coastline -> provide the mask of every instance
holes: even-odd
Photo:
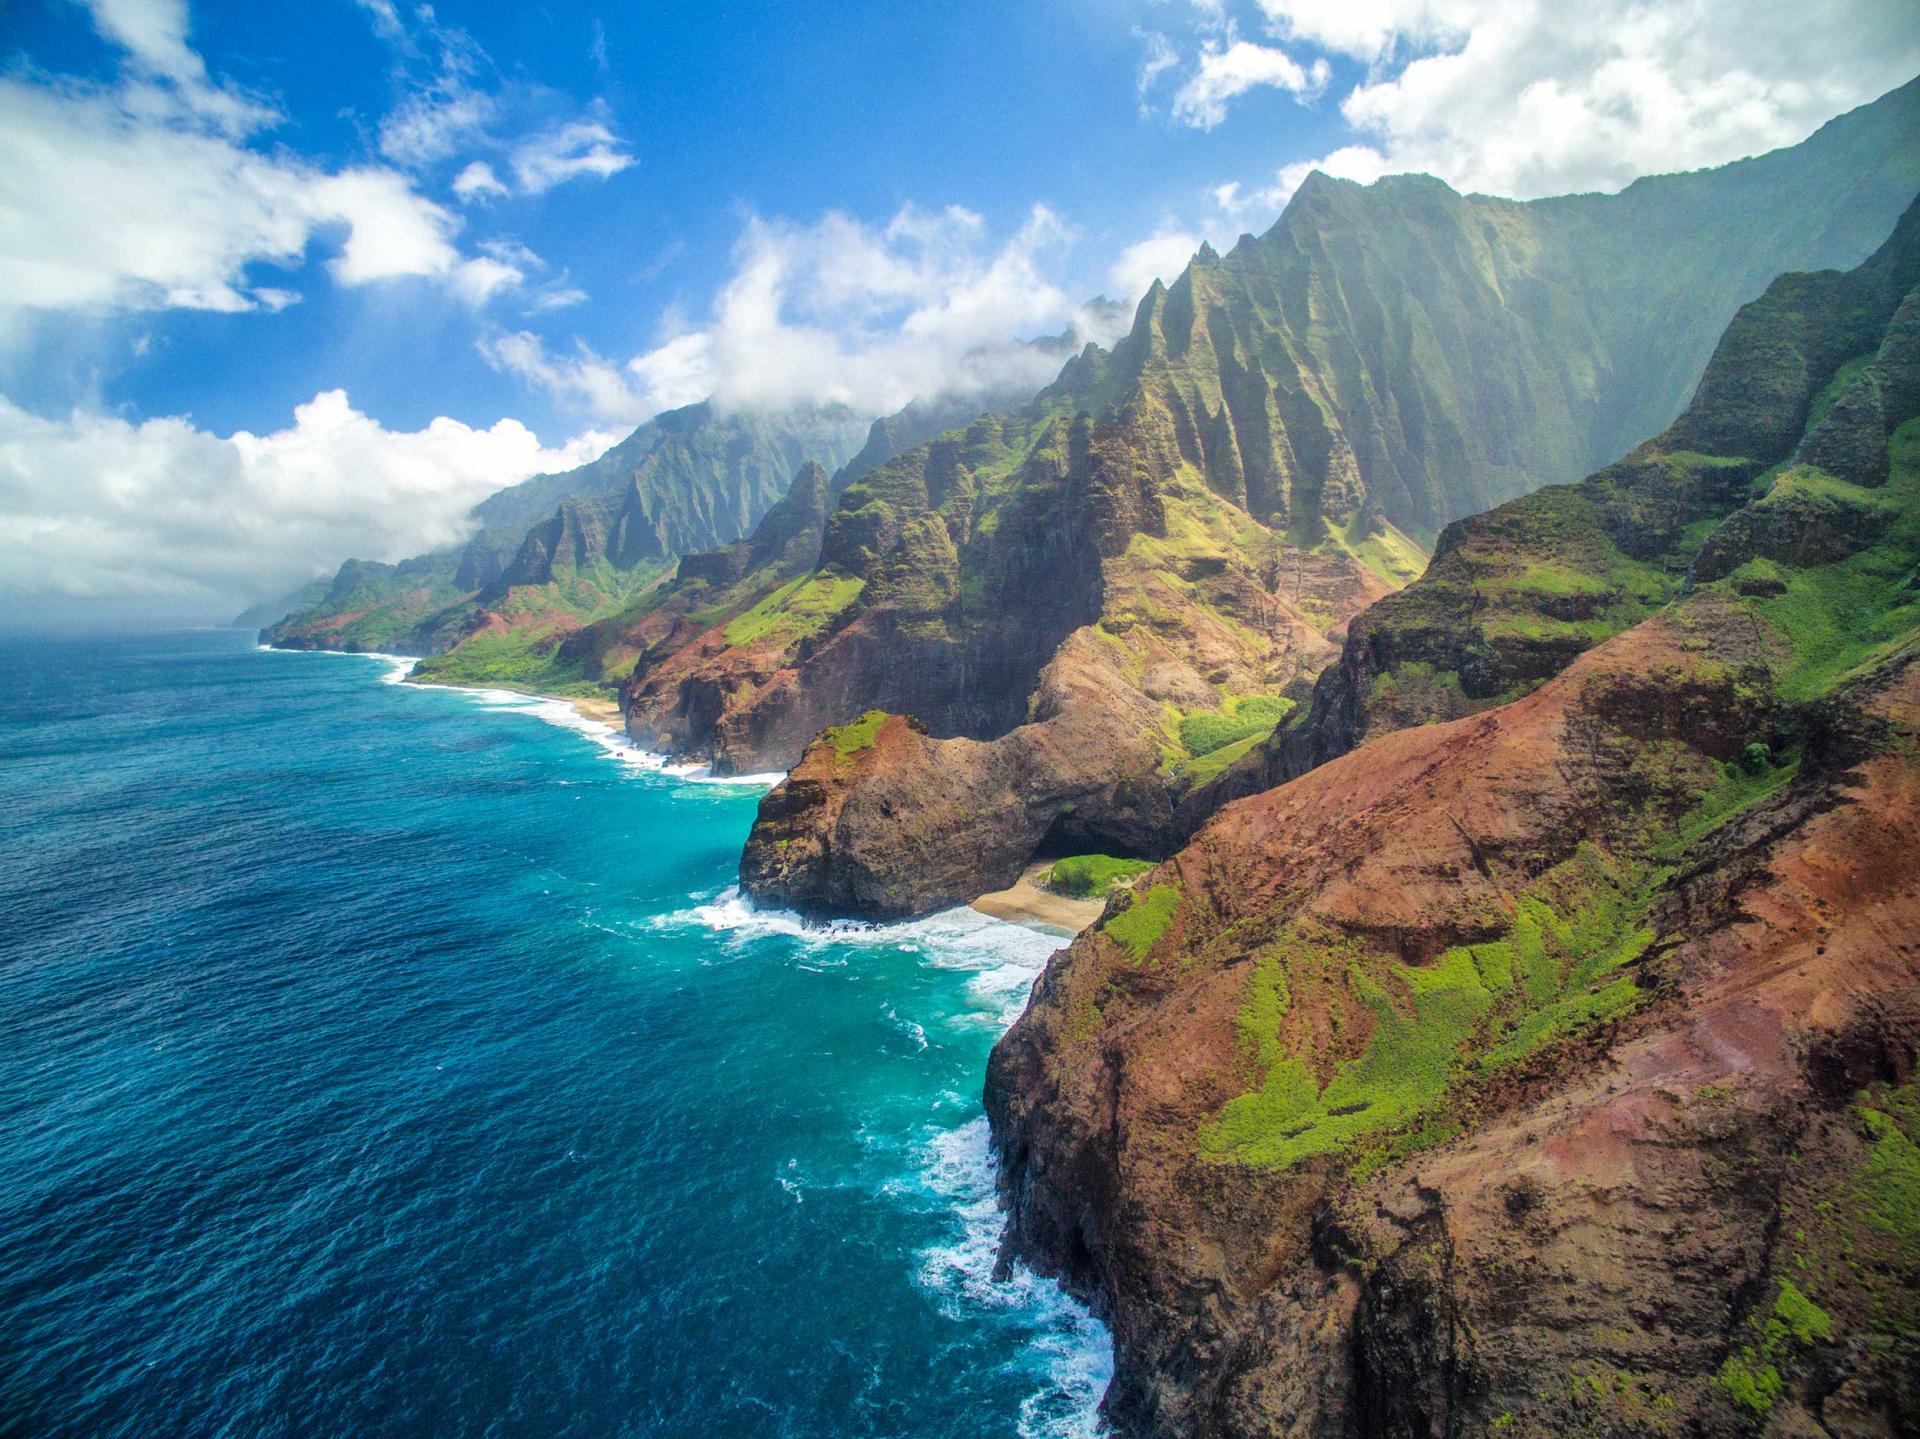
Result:
[[[571,696],[554,695],[503,684],[492,684],[483,688],[527,696],[531,699],[568,705],[583,719],[608,726],[620,734],[625,735],[624,720],[617,701]],[[417,679],[410,673],[402,678],[402,682],[424,688],[441,688],[453,690],[471,690],[483,687],[440,682],[428,679]]]
[[[1098,921],[1105,908],[1105,899],[1084,899],[1061,895],[1045,888],[1039,881],[1050,865],[1043,861],[1030,864],[1011,887],[977,896],[968,907],[985,916],[1054,937],[1073,937]],[[585,722],[606,727],[624,741],[626,737],[624,718],[616,701],[549,694],[508,685],[490,685],[486,689],[524,696],[531,700],[565,705]],[[412,669],[418,658],[380,655],[389,660],[410,660],[408,669],[389,677],[391,681],[427,688],[473,691],[476,687],[415,678]],[[745,776],[739,782],[757,782],[769,776]]]
[[[1040,886],[1039,877],[1050,867],[1045,861],[1029,865],[1012,887],[979,896],[970,904],[971,908],[990,917],[1036,929],[1046,933],[1075,935],[1096,922],[1105,908],[1104,900],[1075,898],[1055,893]]]

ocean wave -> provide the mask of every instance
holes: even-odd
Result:
[[[314,654],[376,660],[386,666],[386,671],[381,677],[382,683],[397,684],[405,681],[421,661],[418,657],[371,651],[348,651],[317,649],[288,649],[257,643],[254,649],[259,652],[282,654]]]
[[[765,772],[741,775],[715,775],[709,765],[679,761],[641,748],[618,727],[590,717],[564,699],[498,688],[434,684],[421,686],[464,696],[493,712],[524,714],[551,725],[574,732],[599,747],[607,757],[635,772],[659,775],[683,783],[747,789],[770,789],[785,778],[784,772]],[[379,660],[387,666],[381,682],[395,684],[408,680],[421,661],[415,657],[367,651],[281,650],[265,645],[255,645],[258,651],[336,655]]]
[[[633,772],[656,775],[682,783],[741,788],[769,789],[785,778],[782,772],[732,776],[712,774],[710,766],[677,761],[640,748],[620,728],[584,714],[569,701],[509,690],[454,686],[432,686],[473,698],[489,710],[529,715],[551,725],[577,733],[599,747],[606,756]]]
[[[1113,1375],[1112,1340],[1105,1326],[1054,1282],[1015,1262],[1003,1279],[994,1277],[1003,1223],[995,1186],[996,1171],[987,1118],[980,1116],[957,1128],[936,1133],[925,1144],[919,1176],[922,1186],[949,1206],[959,1230],[950,1242],[920,1251],[915,1278],[949,1317],[959,1320],[994,1313],[1027,1331],[1021,1356],[1041,1385],[1021,1403],[1021,1439],[1090,1439],[1102,1431],[1098,1408]]]

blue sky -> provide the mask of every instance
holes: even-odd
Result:
[[[1166,220],[1177,226],[1205,183],[1255,175],[1334,147],[1344,128],[1332,107],[1304,107],[1278,90],[1250,97],[1243,122],[1208,133],[1141,109],[1135,92],[1142,51],[1120,5],[993,3],[965,7],[753,2],[721,5],[440,5],[431,24],[401,10],[416,57],[381,39],[373,13],[344,0],[298,6],[196,5],[188,37],[212,74],[269,99],[287,117],[259,138],[330,168],[381,160],[380,123],[440,71],[436,30],[457,29],[482,53],[470,84],[506,99],[502,128],[597,118],[632,162],[616,174],[462,207],[448,189],[478,146],[420,164],[418,188],[460,214],[462,248],[509,240],[542,258],[541,281],[588,296],[562,311],[538,311],[538,294],[503,297],[481,314],[444,289],[399,281],[348,289],[327,282],[328,237],[318,236],[299,265],[255,267],[262,279],[302,297],[283,311],[240,316],[182,309],[144,311],[65,331],[7,374],[8,393],[28,407],[62,406],[97,385],[99,403],[144,414],[183,413],[217,431],[272,428],[317,391],[344,386],[359,408],[393,428],[414,429],[441,414],[481,425],[509,413],[556,435],[580,422],[556,397],[486,363],[474,341],[490,328],[534,331],[564,350],[578,339],[605,356],[646,350],[682,316],[698,316],[723,282],[747,215],[812,218],[835,208],[882,223],[904,205],[968,207],[996,234],[1017,230],[1035,202],[1049,206],[1074,232],[1054,253],[1059,283],[1080,299],[1110,288],[1113,257]],[[80,4],[29,4],[11,14],[6,48],[48,72],[111,81],[122,60]],[[1166,7],[1137,5],[1135,23]]]
[[[1097,292],[1131,302],[1156,273],[1172,280],[1198,242],[1265,230],[1310,167],[1364,181],[1401,169],[1515,197],[1619,187],[1641,173],[1712,165],[1787,143],[1920,70],[1920,25],[1908,0],[1834,0],[1815,25],[1782,0],[1453,0],[981,0],[974,4],[409,4],[402,0],[313,0],[301,6],[152,0],[11,0],[0,17],[0,598],[215,608],[362,555],[391,559],[464,534],[466,508],[497,485],[586,458],[659,408],[703,397],[760,408],[835,399],[872,413],[979,378],[962,358],[1011,338],[1060,329]]]

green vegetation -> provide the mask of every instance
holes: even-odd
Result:
[[[1154,884],[1145,894],[1136,893],[1131,906],[1105,923],[1104,933],[1127,949],[1135,961],[1141,961],[1169,927],[1178,911],[1182,900],[1182,891],[1177,883]]]
[[[1431,548],[1384,520],[1378,520],[1372,528],[1366,528],[1361,515],[1357,515],[1344,526],[1329,529],[1326,545],[1345,554],[1367,569],[1396,587],[1410,584],[1426,570]]]
[[[1757,1313],[1750,1322],[1761,1332],[1757,1344],[1743,1346],[1724,1361],[1718,1377],[1721,1385],[1736,1404],[1757,1415],[1769,1413],[1785,1386],[1777,1364],[1789,1356],[1795,1346],[1802,1348],[1834,1339],[1834,1326],[1830,1316],[1790,1281],[1782,1280],[1771,1314],[1763,1320]]]
[[[828,728],[821,737],[833,745],[837,761],[843,762],[874,746],[880,728],[889,716],[885,710],[874,709],[866,712],[857,719],[845,724]]]
[[[1345,960],[1350,991],[1373,1015],[1373,1030],[1362,1053],[1336,1064],[1323,1087],[1300,1057],[1279,1058],[1268,1067],[1260,1088],[1228,1103],[1218,1120],[1201,1131],[1201,1153],[1246,1163],[1284,1167],[1310,1156],[1345,1149],[1358,1138],[1406,1123],[1436,1104],[1445,1093],[1457,1054],[1495,1003],[1466,950],[1452,950],[1430,969],[1390,964],[1383,983],[1369,975],[1368,957],[1358,942],[1317,931],[1296,929],[1287,942],[1255,967],[1238,1030],[1265,1056],[1279,1056],[1279,1045],[1268,1040],[1263,1019],[1285,1015],[1289,985],[1287,945],[1312,945]]]
[[[1130,879],[1153,868],[1153,862],[1098,854],[1065,857],[1055,861],[1044,877],[1044,886],[1064,895],[1089,898],[1103,898],[1118,882]]]
[[[1840,497],[1856,510],[1861,549],[1832,563],[1787,570],[1783,592],[1755,600],[1764,623],[1788,640],[1794,659],[1776,678],[1783,697],[1793,701],[1816,698],[1859,669],[1891,652],[1920,629],[1920,586],[1915,586],[1916,557],[1920,557],[1920,419],[1903,424],[1890,441],[1890,480],[1872,491],[1803,468],[1781,475],[1763,505],[1788,503],[1796,496]]]
[[[1247,738],[1258,738],[1270,732],[1294,708],[1295,701],[1281,696],[1246,695],[1229,697],[1218,710],[1186,713],[1179,722],[1179,739],[1190,755],[1200,757]]]
[[[1261,742],[1296,707],[1293,700],[1279,695],[1229,695],[1217,709],[1182,712],[1169,707],[1167,727],[1161,738],[1162,771],[1196,785],[1214,777]]]
[[[562,636],[525,629],[478,632],[445,654],[422,661],[413,676],[425,682],[458,686],[503,688],[574,698],[610,698],[619,682],[595,672],[586,659],[559,656],[556,647]]]
[[[771,636],[789,643],[816,633],[857,599],[866,585],[863,579],[825,570],[800,576],[777,589],[727,624],[723,635],[729,645],[749,645]]]
[[[1867,1223],[1891,1238],[1909,1262],[1920,1257],[1920,1143],[1920,1086],[1911,1083],[1885,1092],[1873,1106],[1862,1104],[1857,1111],[1871,1142],[1855,1188],[1856,1206]]]
[[[1636,1006],[1642,991],[1625,971],[1645,950],[1653,935],[1638,924],[1650,900],[1650,876],[1640,867],[1617,863],[1589,845],[1542,877],[1519,898],[1508,934],[1496,941],[1450,949],[1431,965],[1415,966],[1388,959],[1356,939],[1308,923],[1291,924],[1281,940],[1256,958],[1236,1028],[1261,1077],[1258,1089],[1233,1100],[1200,1132],[1200,1151],[1213,1159],[1283,1167],[1313,1156],[1371,1147],[1377,1158],[1439,1140],[1455,1127],[1450,1102],[1486,1073],[1524,1058],[1548,1043]],[[1358,1053],[1334,1063],[1322,1083],[1288,1035],[1286,1022],[1304,980],[1343,1028],[1350,1023],[1368,1036]]]

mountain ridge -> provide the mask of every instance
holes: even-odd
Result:
[[[644,652],[622,699],[635,742],[742,772],[792,768],[795,777],[771,796],[743,858],[743,883],[753,896],[816,914],[915,915],[1008,884],[1033,857],[1071,846],[1159,858],[1196,822],[1189,801],[1234,754],[1193,752],[1182,735],[1309,697],[1308,682],[1340,649],[1348,619],[1419,572],[1437,526],[1552,478],[1575,478],[1618,414],[1671,413],[1686,395],[1660,386],[1688,356],[1709,354],[1754,273],[1789,253],[1873,248],[1854,209],[1754,231],[1734,260],[1742,216],[1727,194],[1872,191],[1890,229],[1920,165],[1918,83],[1827,127],[1800,147],[1712,172],[1647,183],[1624,210],[1606,196],[1564,203],[1468,200],[1429,178],[1306,185],[1271,232],[1220,257],[1203,252],[1173,286],[1154,285],[1112,352],[1089,347],[1028,408],[899,458],[842,494],[808,596],[831,592],[835,608],[787,626],[725,631],[751,604],[781,605],[770,582],[666,653]],[[853,759],[813,735],[877,709],[914,718]],[[1698,290],[1723,310],[1711,334],[1696,334],[1658,305],[1676,286]],[[1648,400],[1616,401],[1628,358],[1649,373]],[[1667,235],[1692,222],[1705,237],[1676,256]],[[1032,573],[1037,605],[1012,580]]]

